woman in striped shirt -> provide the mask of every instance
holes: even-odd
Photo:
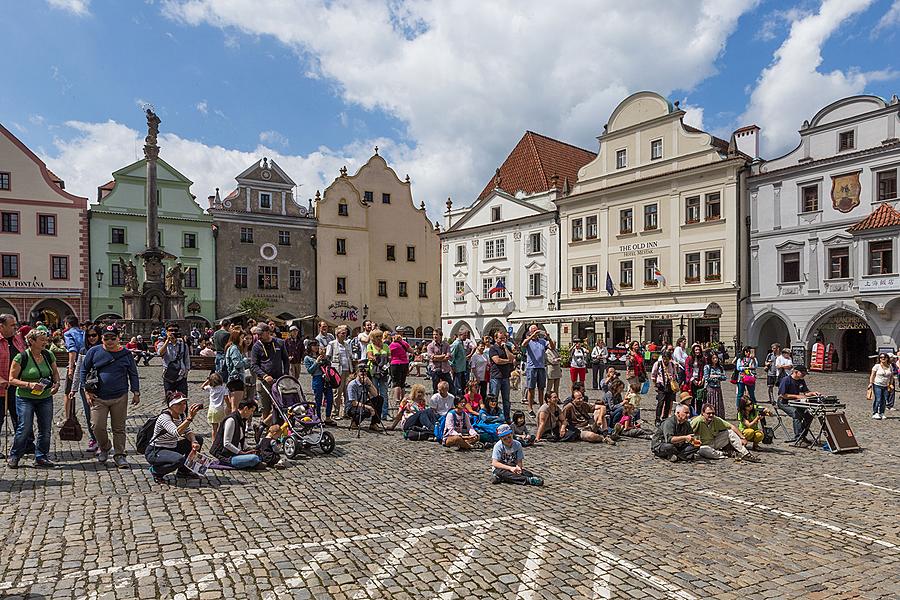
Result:
[[[179,475],[189,478],[197,478],[197,476],[183,466],[191,450],[200,450],[203,439],[192,432],[190,426],[195,416],[202,407],[202,404],[194,404],[188,409],[187,400],[180,392],[174,392],[169,394],[168,407],[157,418],[150,444],[145,453],[145,457],[151,466],[150,470],[155,483],[165,483],[165,476],[177,470]]]

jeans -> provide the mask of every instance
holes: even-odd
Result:
[[[653,453],[659,458],[667,459],[674,455],[678,456],[679,460],[686,461],[692,460],[699,450],[698,448],[689,443],[680,443],[676,445],[669,443],[662,443]]]
[[[509,378],[504,378],[500,379],[494,378],[490,378],[490,394],[494,396],[502,399],[502,404],[505,421],[510,423],[510,413],[511,409],[510,402],[510,382]]]
[[[601,363],[592,363],[591,367],[592,373],[592,389],[600,389],[599,385],[605,371],[605,364]]]
[[[236,469],[249,469],[253,468],[259,464],[261,460],[259,455],[255,454],[243,454],[234,456],[230,458],[230,466]]]
[[[462,371],[453,374],[453,380],[450,392],[457,396],[465,394],[467,382],[468,382],[468,371]]]
[[[874,396],[872,414],[884,414],[885,412],[889,393],[887,386],[873,385]]]
[[[91,410],[94,434],[100,450],[107,452],[112,448],[115,455],[125,455],[126,434],[125,430],[128,402],[128,393],[118,397],[106,400],[97,397]],[[108,419],[113,433],[113,440],[110,444],[107,428]]]
[[[740,379],[740,375],[737,385],[736,398],[736,406],[739,410],[740,405],[740,401],[744,394],[748,394],[753,404],[756,404],[755,389],[755,384],[749,385],[744,384]]]
[[[86,423],[86,427],[90,440],[96,442],[96,437],[94,433],[92,425],[91,408],[87,400],[85,392],[82,387],[79,391],[81,398],[83,411],[85,416]]]
[[[522,474],[516,474],[504,469],[492,469],[492,474],[498,479],[500,483],[507,483],[519,485],[528,485],[530,477],[531,478],[537,477],[532,472],[523,469]]]
[[[9,415],[9,420],[11,424],[11,430],[14,436],[19,422],[16,405],[16,387],[12,386],[8,386],[4,397],[0,397],[0,422],[0,430],[2,430],[7,414]]]
[[[807,423],[812,421],[811,415],[803,408],[792,407],[783,402],[778,404],[778,408],[786,414],[791,417],[793,421],[794,439],[798,439],[801,435]]]
[[[332,388],[326,388],[323,379],[320,377],[312,380],[312,387],[317,414],[320,419],[322,418],[322,405],[324,397],[326,409],[325,412],[326,419],[330,419],[332,416],[333,401],[334,397]]]
[[[451,374],[448,372],[443,372],[439,370],[433,370],[431,374],[432,383],[433,389],[433,393],[437,393],[438,389],[438,383],[441,381],[446,381],[450,387],[450,392],[453,393],[453,382]]]
[[[185,461],[192,448],[191,440],[183,439],[178,441],[174,448],[162,448],[154,446],[149,446],[145,454],[146,459],[153,469],[154,474],[160,476],[164,476],[177,470],[182,473],[190,472],[183,467]],[[202,445],[202,437],[195,435],[195,439]]]
[[[48,458],[53,421],[53,396],[43,399],[32,399],[22,398],[17,396],[16,401],[18,424],[14,441],[10,454],[10,458],[19,458],[25,453],[30,441],[33,437],[33,429],[34,417],[37,416],[38,430],[35,447],[35,460],[42,460]]]

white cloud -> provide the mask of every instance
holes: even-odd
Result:
[[[845,71],[835,70],[825,73],[818,70],[822,62],[822,49],[827,40],[849,19],[867,9],[873,0],[824,0],[816,13],[798,17],[793,21],[787,38],[774,54],[773,62],[763,71],[752,93],[747,109],[739,120],[742,125],[756,123],[762,127],[763,155],[775,156],[795,146],[798,141],[797,131],[803,122],[824,106],[837,99],[862,92],[869,82],[893,76],[889,71],[864,72],[851,68]]]
[[[222,29],[227,40],[236,35],[271,36],[297,52],[305,76],[330,80],[345,102],[387,113],[406,125],[400,135],[409,145],[383,146],[386,158],[414,179],[414,194],[439,212],[448,194],[463,202],[470,202],[527,128],[593,149],[612,109],[631,92],[649,88],[668,96],[674,89],[689,90],[716,72],[715,63],[741,15],[757,4],[757,0],[686,2],[655,1],[624,3],[608,0],[591,3],[505,0],[477,3],[425,1],[379,2],[360,0],[320,3],[288,3],[277,0],[171,0],[162,4],[165,16],[188,25],[211,25]],[[648,35],[648,24],[666,24]]]
[[[198,102],[195,107],[197,111],[204,115],[208,114],[208,104],[206,100],[201,100],[203,101]]]
[[[895,0],[889,9],[881,18],[873,31],[873,36],[877,36],[884,30],[895,26],[900,25],[900,0]]]
[[[47,0],[48,4],[53,8],[65,11],[77,16],[86,16],[90,14],[89,8],[90,4],[90,0]]]
[[[21,133],[25,133],[27,132],[27,128],[21,124],[17,122],[13,121],[12,124],[15,129]]]
[[[223,195],[229,193],[235,185],[234,177],[263,157],[274,159],[301,187],[297,195],[299,201],[305,205],[306,199],[315,195],[315,189],[323,189],[337,177],[341,166],[347,165],[352,173],[370,157],[375,144],[403,155],[404,150],[389,140],[381,139],[357,144],[338,150],[322,147],[305,156],[289,155],[262,144],[250,152],[208,145],[170,133],[163,133],[159,136],[160,156],[194,183],[191,190],[203,207],[207,207],[206,198],[220,188]],[[70,121],[65,124],[75,135],[54,140],[55,151],[50,155],[43,155],[49,167],[66,181],[67,190],[95,201],[97,187],[111,179],[111,173],[143,157],[144,133],[117,122],[93,123]]]
[[[289,142],[288,138],[279,132],[274,130],[270,130],[259,133],[259,141],[263,144],[274,145],[283,147],[287,146]]]
[[[699,106],[688,104],[687,99],[683,99],[680,104],[680,108],[686,112],[683,118],[684,123],[693,127],[700,129],[704,129],[704,108]]]
[[[35,125],[39,126],[44,125],[45,119],[42,115],[38,114],[33,114],[28,117],[29,122]]]

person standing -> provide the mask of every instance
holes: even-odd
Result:
[[[224,368],[227,374],[225,381],[229,394],[229,412],[235,412],[241,400],[245,397],[246,387],[246,374],[249,363],[247,355],[250,345],[249,335],[243,333],[240,328],[236,327],[231,330],[230,336],[225,348],[225,357]]]
[[[577,382],[584,384],[586,379],[586,375],[589,353],[583,346],[582,340],[576,339],[573,346],[570,351],[570,379],[573,384]]]
[[[469,360],[469,368],[470,378],[478,383],[479,389],[479,393],[483,399],[487,396],[489,376],[490,372],[489,365],[489,359],[487,355],[487,348],[482,340],[479,340]]]
[[[461,397],[465,392],[468,381],[468,354],[465,343],[464,332],[460,331],[451,345],[449,351],[449,360],[452,373],[452,382],[451,391],[456,395]]]
[[[429,368],[430,366],[433,391],[436,394],[439,381],[446,381],[452,389],[453,383],[451,375],[450,359],[450,348],[448,343],[442,339],[443,335],[441,329],[436,329],[433,333],[433,340],[427,347],[426,352],[430,357]]]
[[[85,341],[76,361],[76,367],[72,379],[71,387],[68,392],[67,402],[74,402],[75,394],[79,395],[82,403],[82,407],[85,415],[86,425],[90,440],[86,451],[96,453],[98,450],[98,446],[93,429],[91,417],[91,406],[88,401],[85,391],[81,385],[81,375],[85,354],[92,347],[101,344],[101,339],[102,327],[88,324],[86,324]]]
[[[600,382],[605,369],[608,358],[608,350],[602,338],[598,336],[595,342],[595,346],[591,350],[592,389],[596,390],[600,389]]]
[[[657,402],[655,418],[655,425],[659,425],[664,419],[668,419],[671,407],[675,400],[676,393],[678,389],[676,366],[671,353],[667,350],[661,354],[659,359],[654,365],[651,372],[651,378],[656,385],[657,395]]]
[[[675,364],[678,375],[678,380],[679,384],[684,382],[686,362],[688,357],[688,354],[686,350],[687,339],[684,337],[679,337],[673,350],[673,360]]]
[[[868,390],[872,390],[873,410],[871,419],[885,419],[885,413],[887,405],[888,394],[894,391],[895,387],[895,383],[893,371],[889,355],[883,352],[879,354],[878,363],[874,365],[871,371],[868,386]]]
[[[53,396],[59,388],[59,377],[54,355],[46,349],[49,339],[46,331],[40,327],[29,331],[25,337],[26,349],[15,357],[10,366],[8,383],[16,387],[16,405],[18,420],[13,446],[7,459],[9,467],[15,469],[33,438],[33,424],[37,415],[38,431],[35,446],[35,466],[52,468],[56,466],[49,458],[49,454],[53,412]]]
[[[324,424],[328,426],[335,426],[336,422],[332,419],[333,401],[333,388],[325,386],[324,379],[323,367],[328,365],[328,360],[325,356],[325,350],[320,348],[316,339],[307,340],[307,346],[304,358],[304,368],[311,377],[311,387],[313,391],[317,415],[321,419],[323,414],[322,410],[324,400],[325,417]]]
[[[709,355],[708,362],[704,365],[703,372],[703,380],[705,384],[706,394],[706,402],[715,407],[716,415],[721,418],[725,418],[725,409],[721,386],[721,383],[727,379],[724,369],[721,364],[717,353],[711,352]]]
[[[381,418],[386,420],[389,416],[388,385],[391,358],[389,345],[384,340],[384,332],[376,328],[371,331],[368,336],[369,342],[366,347],[364,360],[368,367],[368,373],[379,395],[383,398]]]
[[[336,328],[336,338],[330,341],[326,348],[326,355],[332,366],[340,375],[340,385],[335,395],[334,402],[337,408],[344,407],[344,413],[343,418],[349,418],[350,401],[347,395],[347,387],[349,383],[350,375],[357,368],[350,343],[347,339],[350,330],[345,324]]]
[[[188,397],[188,385],[187,378],[190,367],[190,350],[186,341],[179,338],[179,327],[175,322],[169,322],[166,327],[166,336],[158,352],[162,359],[163,367],[163,386],[164,392],[180,392],[184,397]]]
[[[222,375],[227,382],[227,374],[225,371],[225,348],[231,335],[231,322],[227,319],[223,319],[219,324],[219,328],[212,335],[213,348],[216,354],[214,370]]]
[[[16,408],[16,388],[6,379],[9,375],[11,363],[19,353],[25,351],[26,347],[23,337],[17,334],[16,329],[17,324],[16,319],[12,314],[5,313],[0,315],[0,431],[1,431],[8,415],[13,436],[18,428],[18,416]],[[6,458],[5,455],[0,454],[0,458]]]
[[[738,376],[737,381],[736,410],[739,410],[740,402],[745,393],[749,395],[754,405],[756,401],[755,395],[756,373],[758,365],[754,349],[748,346],[743,348],[743,356],[736,361],[735,367]]]
[[[250,370],[257,376],[256,390],[264,422],[269,423],[272,412],[272,401],[271,388],[276,380],[289,372],[289,358],[282,339],[274,337],[272,328],[264,323],[257,326],[259,338],[252,346],[250,354]],[[239,408],[232,416],[242,412],[239,404]]]
[[[774,391],[778,385],[778,371],[776,362],[780,355],[780,345],[776,343],[771,346],[770,351],[767,355],[765,361],[764,368],[766,372],[768,397],[770,403],[775,403],[775,397]]]
[[[357,362],[366,360],[367,354],[367,348],[370,341],[371,334],[375,327],[375,323],[369,320],[365,320],[362,329],[356,337],[357,338],[351,342],[354,349],[354,358]]]
[[[501,399],[505,422],[509,423],[511,410],[510,401],[510,375],[515,365],[516,359],[512,349],[512,345],[507,340],[507,331],[499,330],[494,333],[494,343],[491,347],[488,354],[490,361],[490,395]]]
[[[414,351],[408,343],[403,339],[402,331],[399,328],[394,331],[392,340],[389,345],[390,357],[390,379],[391,377],[393,395],[397,402],[398,406],[402,400],[406,385],[406,380],[409,373],[409,357]]]
[[[320,321],[318,325],[318,333],[315,339],[316,339],[321,349],[327,349],[330,343],[335,340],[335,336],[330,333],[328,324],[324,321]]]
[[[289,336],[285,341],[285,345],[289,360],[290,374],[294,378],[299,380],[303,365],[304,348],[303,341],[300,337],[299,332],[299,328],[295,325],[291,325],[289,329]]]
[[[534,396],[536,388],[538,397],[538,407],[543,406],[545,389],[547,384],[546,351],[550,348],[555,348],[555,343],[547,337],[546,333],[539,329],[537,325],[531,325],[528,336],[523,342],[526,358],[525,378],[528,409],[531,417],[536,418],[534,410]]]
[[[547,372],[547,387],[544,393],[548,396],[553,393],[559,394],[559,386],[562,374],[561,357],[559,350],[554,343],[554,347],[548,347],[545,353],[545,360]]]
[[[641,351],[639,342],[634,341],[629,344],[625,359],[626,365],[626,379],[629,385],[636,384],[641,385],[646,379],[646,372],[644,358]]]

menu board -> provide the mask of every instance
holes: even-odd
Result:
[[[791,358],[793,366],[797,366],[801,365],[806,366],[806,348],[804,344],[795,344],[791,346]]]

